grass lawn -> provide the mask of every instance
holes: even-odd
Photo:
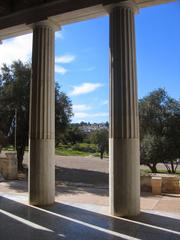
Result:
[[[161,170],[157,169],[157,173],[164,174],[168,174],[167,170]],[[151,169],[141,169],[141,173],[143,174],[143,172],[146,173],[153,173],[149,170]],[[180,174],[180,170],[176,170],[176,174]]]
[[[5,151],[15,151],[15,148],[11,145],[5,147],[4,146],[2,150]]]
[[[91,156],[100,157],[100,153],[99,153],[96,145],[95,144],[79,143],[81,144],[71,145],[61,145],[55,149],[55,153],[56,155],[65,156],[83,156],[81,157]],[[3,151],[15,151],[13,146],[7,146],[3,148]],[[104,154],[104,157],[108,157],[107,154]],[[28,150],[27,146],[26,148],[26,152]]]
[[[3,147],[3,149],[1,150],[6,151],[15,151],[15,150],[14,146],[10,145],[9,146]],[[29,150],[28,146],[26,146],[25,151],[28,151]]]
[[[87,152],[84,152],[76,150],[74,150],[70,148],[67,149],[62,147],[60,147],[56,148],[56,152],[55,150],[56,155],[65,156],[83,156],[83,157],[91,155],[93,155]]]
[[[69,145],[61,145],[58,147],[57,147],[55,152],[57,155],[64,156],[80,156],[84,157],[89,156],[100,157],[100,153],[99,153],[96,145],[95,144],[79,143],[81,144]],[[108,156],[106,152],[104,155],[104,158],[108,158]]]

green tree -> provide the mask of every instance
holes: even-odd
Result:
[[[6,136],[5,136],[1,130],[0,131],[0,154],[4,146],[5,147],[7,144],[8,140]]]
[[[30,90],[31,68],[31,63],[23,63],[20,61],[14,61],[9,67],[5,64],[1,67],[0,82],[0,118],[3,123],[1,129],[2,133],[8,138],[10,144],[14,144],[14,129],[15,128],[11,129],[14,118],[15,108],[17,111],[17,147],[18,165],[19,169],[22,169],[22,164],[25,148],[28,144],[29,118],[29,102]],[[56,84],[55,93],[55,108],[56,136],[58,140],[67,127],[72,115],[72,106],[71,102],[67,96],[61,91],[59,86],[60,85]]]
[[[164,142],[164,138],[159,136],[152,135],[147,133],[141,139],[140,145],[141,159],[141,164],[147,165],[151,170],[153,173],[157,173],[157,169],[156,166],[159,162],[163,162],[161,161],[162,157],[162,149]]]
[[[85,137],[85,135],[79,127],[78,124],[70,124],[66,132],[64,139],[64,143],[70,143],[74,145],[74,144],[78,143],[82,143]]]
[[[8,140],[10,144],[14,144],[14,135],[15,133],[12,124],[14,120],[15,114],[15,110],[17,111],[16,126],[17,128],[16,145],[18,161],[18,168],[22,170],[22,165],[24,150],[25,152],[25,147],[28,143],[28,133],[29,111],[29,91],[31,71],[31,65],[28,63],[24,64],[20,61],[12,63],[10,67],[4,64],[1,69],[1,73],[0,78],[2,83],[0,91],[0,102],[1,120],[5,121],[3,132],[4,130],[4,135],[8,136]],[[14,124],[15,126],[15,121]]]
[[[109,134],[108,130],[104,128],[104,129],[97,130],[92,132],[90,136],[90,142],[96,144],[97,144],[98,147],[101,154],[101,158],[103,158],[103,155],[105,151],[108,152],[109,148]]]
[[[55,130],[56,146],[58,146],[58,144],[64,140],[66,133],[69,127],[71,120],[72,115],[73,117],[72,107],[72,103],[68,96],[67,96],[64,92],[60,91],[60,87],[58,83],[56,83],[55,94]]]
[[[176,159],[180,157],[180,152],[179,148],[180,144],[180,102],[170,97],[164,89],[161,88],[152,92],[147,96],[143,98],[139,101],[140,124],[141,158],[141,164],[145,164],[149,166],[153,172],[157,172],[156,166],[158,162],[163,162],[168,169],[169,172],[175,172]],[[166,162],[171,162],[171,169],[169,166]]]

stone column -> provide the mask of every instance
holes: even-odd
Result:
[[[138,214],[140,210],[140,173],[139,150],[139,129],[138,116],[137,93],[136,66],[134,17],[134,7],[131,1],[125,1],[125,2],[110,8],[110,89],[110,198],[111,214],[118,216],[133,216]]]
[[[55,97],[54,74],[54,39],[55,29],[52,23],[47,21],[43,21],[33,25],[33,42],[32,65],[32,73],[30,105],[30,160],[29,183],[29,202],[33,205],[46,205],[54,203],[55,193],[55,170],[54,155],[55,125]]]

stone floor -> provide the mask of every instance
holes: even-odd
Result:
[[[108,194],[108,185],[96,185],[81,183],[56,181],[56,201],[59,202],[84,206],[86,207],[95,206],[101,210],[99,211],[105,213],[103,214],[108,214],[108,204],[109,199]],[[150,193],[141,193],[141,210],[148,211],[157,211],[165,213],[176,214],[180,216],[180,194],[173,194],[153,195]],[[23,200],[24,204],[28,202],[28,185],[26,180],[21,179],[21,180],[10,181],[0,182],[0,195],[3,196],[17,197],[19,199]]]
[[[23,203],[16,198],[1,196],[0,199],[0,239],[5,240],[11,240],[15,239],[22,240],[52,240],[58,239],[79,240],[77,239],[86,240],[92,240],[97,239],[101,240],[131,239],[145,239],[158,240],[162,238],[163,240],[176,239],[180,239],[180,218],[173,216],[166,216],[142,211],[138,217],[130,219],[124,218],[117,218],[102,214],[92,211],[76,206],[58,202],[57,201],[53,207],[40,208],[29,206]]]
[[[113,217],[109,215],[108,199],[108,164],[107,160],[100,160],[96,158],[89,159],[73,158],[68,159],[56,157],[56,202],[53,206],[46,208],[41,208],[33,207],[28,205],[28,192],[26,175],[19,175],[19,180],[13,181],[4,181],[0,182],[0,240],[54,240],[58,239],[75,240],[106,240],[127,239],[158,240],[162,238],[163,240],[180,239],[180,195],[168,195],[154,196],[151,194],[143,193],[141,197],[141,213],[138,217],[131,219]]]
[[[137,217],[132,219],[122,218],[116,218],[109,215],[108,208],[108,189],[104,186],[93,187],[85,184],[65,183],[57,182],[56,187],[56,202],[54,206],[46,208],[40,208],[28,206],[27,181],[23,180],[17,181],[0,182],[0,240],[51,240],[55,239],[80,240],[98,240],[134,239],[143,239],[158,240],[162,238],[163,240],[176,239],[180,239],[180,195],[157,196],[153,196],[149,194],[143,194],[141,197],[141,214]]]

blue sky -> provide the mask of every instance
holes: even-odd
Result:
[[[56,48],[55,52],[56,58],[55,75],[56,81],[58,81],[63,91],[72,99],[74,115],[73,122],[87,121],[92,122],[100,122],[108,120],[109,77],[109,21],[108,16],[87,21],[69,25],[62,27],[61,32],[56,32]],[[180,97],[179,85],[180,79],[180,30],[179,26],[180,20],[180,1],[172,3],[141,9],[135,18],[136,24],[137,70],[138,80],[138,95],[140,99],[151,91],[159,87],[164,87],[172,97],[179,99]],[[1,56],[0,57],[0,64],[6,60],[9,65],[12,60],[20,58],[23,62],[30,58],[32,39],[30,34],[25,36],[7,40],[0,47]]]

